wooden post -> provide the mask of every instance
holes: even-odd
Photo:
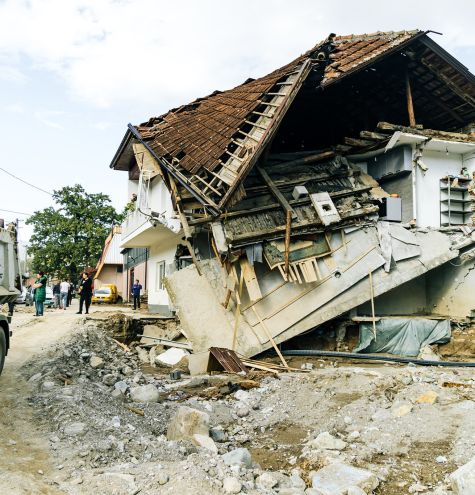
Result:
[[[290,239],[291,227],[292,215],[291,211],[287,210],[286,222],[285,243],[285,260],[284,271],[287,282],[289,279],[289,259]]]
[[[409,127],[413,127],[412,128],[416,126],[416,122],[414,112],[412,93],[409,75],[409,71],[407,69],[406,71],[406,92],[407,104],[409,120]]]
[[[261,326],[264,330],[274,349],[278,355],[283,365],[287,368],[289,368],[289,367],[285,359],[281,353],[270,332],[268,328],[263,321],[254,306],[252,306],[252,309],[258,319]]]
[[[374,298],[374,294],[372,278],[372,272],[369,272],[370,293],[371,301],[372,317],[373,331],[375,342],[376,340],[376,328],[375,313]]]

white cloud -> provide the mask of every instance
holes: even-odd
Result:
[[[108,129],[112,126],[112,123],[110,122],[96,122],[92,124],[91,127],[97,130],[104,131]]]
[[[23,105],[19,103],[11,103],[13,104],[6,105],[5,108],[6,111],[11,113],[18,114],[23,114],[25,113],[25,109]]]
[[[26,80],[26,76],[17,68],[12,66],[0,64],[0,80],[16,83],[24,83]]]
[[[446,37],[435,39],[450,49],[475,46],[475,31],[472,26],[475,12],[475,1],[459,0],[457,9],[444,7],[443,16],[432,0],[402,0],[394,4],[377,0],[368,0],[355,3],[350,0],[340,0],[337,9],[333,3],[311,0],[299,0],[292,3],[284,0],[242,0],[238,3],[220,0],[178,0],[171,2],[152,0],[115,1],[111,0],[5,0],[0,6],[0,57],[18,61],[19,66],[10,68],[10,77],[21,76],[21,61],[26,57],[35,67],[52,71],[63,78],[73,96],[99,107],[107,107],[120,102],[136,102],[151,105],[150,113],[157,113],[217,89],[225,89],[241,82],[250,76],[257,77],[287,62],[333,32],[341,34],[418,28],[445,31]]]
[[[43,110],[34,112],[35,118],[46,126],[56,129],[63,130],[64,126],[61,123],[57,122],[57,117],[61,117],[65,113],[61,111]]]

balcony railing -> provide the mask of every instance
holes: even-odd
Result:
[[[122,225],[122,240],[130,236],[135,232],[137,232],[137,234],[142,231],[145,224],[150,223],[149,217],[145,214],[150,214],[151,210],[149,208],[144,210],[142,208],[140,211],[137,209],[133,211],[129,212]]]

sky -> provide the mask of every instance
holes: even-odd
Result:
[[[117,209],[122,210],[127,201],[126,172],[112,171],[109,166],[129,123],[138,124],[217,89],[224,90],[240,84],[249,77],[259,77],[288,62],[334,32],[341,35],[416,28],[441,32],[443,36],[432,34],[432,38],[462,62],[471,72],[475,73],[475,2],[471,0],[455,0],[449,3],[438,0],[400,0],[396,2],[365,0],[332,2],[316,0],[198,0],[0,0],[0,218],[25,220],[28,214],[52,205],[52,198],[47,192],[78,183],[92,193],[102,192],[108,194]],[[26,243],[32,230],[21,222],[21,242]],[[43,190],[36,189],[13,178],[1,168]]]

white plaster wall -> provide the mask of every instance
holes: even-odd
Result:
[[[459,154],[431,151],[424,151],[423,156],[423,162],[429,169],[425,172],[419,167],[416,168],[416,196],[417,218],[417,225],[423,227],[440,227],[440,187],[439,180],[447,175],[459,175],[463,165],[463,155]],[[472,169],[475,167],[475,159],[471,164]]]
[[[132,195],[133,194],[137,194],[138,192],[138,181],[136,180],[128,180],[127,191],[128,196],[127,197],[127,201],[129,201]]]
[[[165,288],[159,290],[159,269],[158,264],[163,261],[165,261],[166,270],[168,270],[170,264],[174,264],[175,258],[174,259],[177,246],[180,242],[181,238],[177,235],[171,235],[171,232],[170,235],[161,239],[156,243],[150,246],[150,256],[148,262],[148,271],[147,275],[148,283],[148,303],[153,311],[153,306],[169,306],[170,302],[168,294]]]

